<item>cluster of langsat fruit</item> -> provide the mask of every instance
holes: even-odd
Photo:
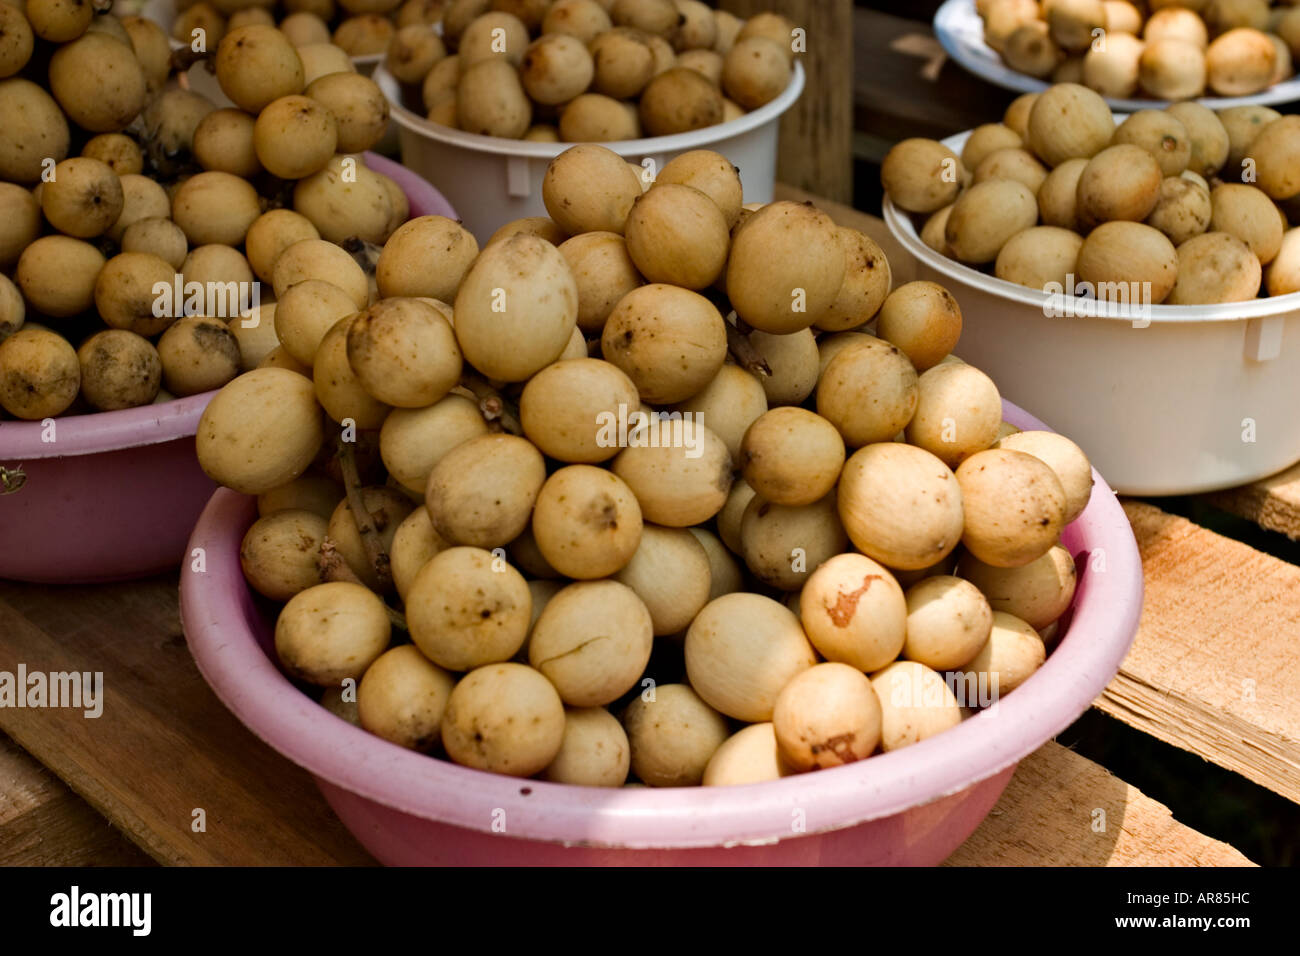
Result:
[[[621,157],[595,144],[572,147],[549,164],[543,187],[549,217],[507,223],[481,251],[460,224],[435,216],[415,218],[392,235],[377,260],[378,301],[359,312],[331,269],[302,269],[281,296],[282,340],[304,370],[258,369],[233,380],[212,400],[197,430],[198,459],[216,481],[259,499],[239,557],[250,586],[279,603],[274,646],[287,673],[324,691],[324,706],[388,741],[477,769],[575,784],[673,786],[742,783],[843,764],[911,744],[959,723],[964,714],[951,685],[960,679],[993,696],[1010,691],[1035,671],[1074,592],[1075,565],[1058,536],[1090,499],[1091,467],[1068,438],[1005,426],[998,391],[989,377],[951,355],[962,324],[956,300],[934,283],[909,283],[891,292],[888,262],[874,241],[807,204],[785,201],[744,208],[739,174],[721,154],[696,150],[669,161],[647,193]]]
[[[984,25],[984,39],[1012,69],[1039,78],[1081,83],[1109,98],[1130,99],[1142,93],[1157,99],[1175,101],[1200,97],[1208,90],[1225,98],[1258,93],[1293,75],[1293,56],[1300,55],[1300,11],[1286,2],[1271,7],[1268,0],[1152,0],[1148,3],[1115,0],[975,0]]]
[[[420,103],[429,121],[473,133],[542,142],[606,142],[685,132],[730,121],[775,99],[790,83],[797,44],[795,24],[777,13],[760,13],[745,21],[694,0],[469,0],[451,0],[439,33],[422,24],[398,30],[387,53],[387,69],[405,88],[405,99]]]
[[[889,151],[882,168],[882,183],[893,204],[908,212],[926,215],[920,238],[932,249],[968,265],[988,268],[999,278],[1038,290],[1091,284],[1098,299],[1133,302],[1139,288],[1148,303],[1186,305],[1233,302],[1300,291],[1300,230],[1289,225],[1300,213],[1300,119],[1262,106],[1238,106],[1216,112],[1190,101],[1134,113],[1117,124],[1102,96],[1078,84],[1058,84],[1039,94],[1026,94],[1013,101],[1001,123],[981,125],[969,135],[960,157],[938,141],[906,139]]]
[[[290,42],[273,27],[254,25],[232,29],[211,53],[219,86],[237,106],[223,109],[171,81],[176,65],[165,33],[149,20],[95,13],[91,3],[30,0],[23,9],[0,2],[0,243],[0,407],[16,418],[38,420],[62,414],[122,409],[214,389],[258,364],[284,362],[273,323],[276,305],[261,283],[282,292],[299,261],[314,259],[336,263],[356,309],[370,301],[365,275],[338,243],[353,237],[381,243],[410,216],[406,196],[393,180],[366,167],[361,155],[384,134],[388,105],[375,83],[351,71],[350,61],[312,77]]]
[[[206,43],[214,46],[230,31],[242,26],[259,25],[278,27],[297,48],[312,47],[311,55],[317,55],[317,48],[329,45],[339,49],[348,57],[365,57],[382,55],[398,31],[407,26],[438,23],[448,0],[338,0],[282,0],[182,0],[177,4],[178,14],[172,25],[172,38],[187,45],[192,43],[196,30],[202,30]]]

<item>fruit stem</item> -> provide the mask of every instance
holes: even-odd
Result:
[[[340,555],[333,540],[327,536],[322,539],[318,563],[320,577],[323,582],[341,581],[365,586]],[[391,625],[404,632],[410,633],[404,614],[392,607],[386,602],[382,602]]]
[[[477,399],[480,411],[487,422],[497,424],[504,431],[514,435],[522,435],[523,431],[516,405],[478,373],[466,372],[461,379],[461,385],[471,391]]]
[[[741,320],[737,319],[737,326],[727,323],[726,328],[728,347],[731,354],[742,368],[756,375],[769,377],[773,374],[770,366],[748,337],[749,328],[746,324],[743,331],[738,326],[742,325]]]
[[[391,625],[395,628],[409,634],[409,628],[404,614],[384,602],[385,609],[389,618]]]
[[[325,583],[340,581],[358,584],[363,584],[358,576],[351,569],[338,551],[335,542],[327,536],[322,539],[317,563],[320,579]]]
[[[351,443],[338,439],[338,454],[347,500],[365,549],[377,576],[381,589],[386,588],[392,581],[390,559],[385,550],[382,539],[375,525],[373,516],[365,505],[360,477]]]
[[[197,51],[187,46],[172,51],[171,58],[171,71],[184,75],[194,64],[207,60],[207,67],[210,72],[215,72],[215,51]]]

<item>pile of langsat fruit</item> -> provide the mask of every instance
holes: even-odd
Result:
[[[976,8],[983,21],[985,41],[1012,69],[1039,78],[1080,83],[1112,99],[1131,99],[1143,94],[1159,100],[1175,101],[1200,97],[1208,90],[1224,98],[1256,94],[1293,75],[1293,56],[1300,56],[1300,11],[1287,2],[1270,6],[1269,0],[1137,0],[976,0]]]
[[[207,44],[215,46],[227,32],[242,26],[261,25],[278,27],[296,47],[333,45],[350,57],[377,57],[387,50],[396,33],[406,26],[438,23],[448,0],[338,0],[282,0],[182,0],[176,4],[178,14],[172,24],[172,38],[187,45],[194,41],[194,30],[202,30]]]
[[[1290,225],[1300,214],[1300,117],[1284,116],[1264,106],[1238,106],[1216,112],[1191,101],[1133,113],[1117,124],[1102,96],[1078,84],[1058,84],[1039,94],[1024,94],[1009,106],[1002,122],[975,128],[959,156],[938,141],[911,138],[893,146],[882,166],[882,183],[892,202],[902,210],[926,216],[919,236],[930,248],[964,264],[991,269],[998,278],[1039,290],[1093,285],[1097,299],[1129,303],[1142,293],[1153,304],[1189,305],[1231,302],[1300,291],[1300,229]]]
[[[128,408],[215,389],[260,363],[283,364],[287,355],[277,348],[275,294],[286,289],[296,261],[337,262],[337,277],[354,270],[357,281],[346,290],[355,308],[365,307],[369,297],[365,275],[339,243],[349,238],[381,243],[410,216],[406,196],[392,179],[367,168],[361,153],[379,140],[388,124],[388,105],[378,87],[346,61],[313,77],[287,38],[271,26],[234,28],[211,53],[220,87],[237,106],[223,109],[173,81],[177,65],[161,27],[143,18],[96,14],[91,3],[28,0],[24,9],[0,2],[0,408],[16,418],[39,421],[52,416]],[[293,258],[279,256],[290,244],[298,244]]]
[[[405,87],[404,98],[420,105],[431,122],[473,133],[542,142],[609,142],[685,132],[730,121],[775,99],[790,83],[797,46],[795,25],[778,13],[759,13],[745,21],[693,0],[451,0],[443,19],[441,33],[420,24],[399,30],[387,52],[386,68]]]
[[[746,783],[854,761],[917,742],[963,720],[952,685],[959,677],[996,699],[1035,672],[1075,591],[1075,565],[1058,537],[1090,500],[1091,466],[1068,438],[1006,426],[997,388],[986,375],[951,355],[962,325],[956,300],[935,283],[908,283],[890,293],[890,267],[876,243],[803,202],[744,207],[738,171],[719,153],[693,150],[668,162],[647,192],[626,162],[602,145],[571,147],[548,166],[543,188],[548,217],[507,223],[482,250],[456,221],[419,216],[396,231],[377,258],[378,300],[359,311],[333,268],[299,263],[279,302],[298,319],[278,331],[302,370],[259,368],[232,381],[212,400],[197,430],[198,459],[212,478],[259,501],[239,557],[250,586],[279,603],[274,646],[287,673],[321,689],[328,708],[391,742],[483,770],[575,784],[673,786]]]

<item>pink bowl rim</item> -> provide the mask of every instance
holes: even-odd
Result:
[[[1106,572],[1082,574],[1069,629],[1033,678],[988,709],[934,738],[844,767],[757,784],[714,788],[646,789],[586,788],[480,772],[401,748],[331,715],[290,683],[238,618],[247,590],[236,555],[252,510],[251,500],[224,488],[213,495],[196,528],[189,546],[207,548],[206,572],[182,569],[181,615],[189,646],[203,676],[228,708],[263,741],[314,775],[377,804],[424,819],[490,833],[493,810],[504,810],[512,837],[549,842],[634,849],[765,844],[792,836],[792,811],[803,811],[808,835],[888,817],[966,789],[997,774],[1040,747],[1083,713],[1115,675],[1135,636],[1142,603],[1142,568],[1133,531],[1114,493],[1095,470],[1091,503],[1064,534],[1072,554],[1105,549]],[[1023,429],[1047,429],[1044,424],[1004,400],[1005,419]]]
[[[0,423],[0,455],[7,459],[32,460],[90,455],[162,443],[195,435],[203,412],[218,389],[159,403],[107,412],[56,417],[56,442],[47,442],[41,439],[47,428],[39,421],[8,421]],[[433,186],[416,173],[376,153],[365,153],[366,166],[393,178],[407,195],[412,217],[437,214],[457,221],[458,215],[448,200]]]
[[[45,442],[41,439],[46,427],[39,421],[13,421],[0,423],[0,456],[31,460],[90,455],[162,443],[195,435],[203,411],[218,391],[213,390],[164,402],[114,411],[54,418],[56,442]]]

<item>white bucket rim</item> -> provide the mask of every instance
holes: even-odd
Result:
[[[777,98],[735,120],[688,132],[665,136],[604,142],[599,144],[622,156],[673,153],[702,148],[745,134],[776,119],[787,111],[802,93],[805,83],[805,71],[797,59],[790,82]],[[404,128],[423,137],[465,150],[506,156],[550,160],[578,143],[550,143],[508,139],[466,132],[431,122],[403,105],[400,94],[401,86],[381,63],[371,77],[380,87],[389,103],[391,116]]]

